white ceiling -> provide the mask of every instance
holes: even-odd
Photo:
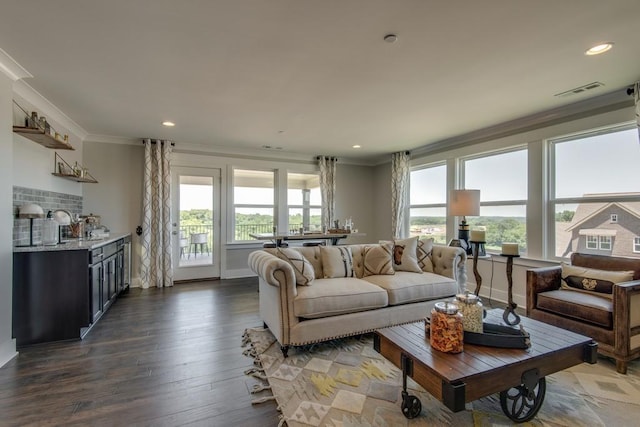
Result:
[[[108,138],[167,138],[183,144],[200,144],[237,149],[262,150],[264,145],[281,148],[283,153],[371,158],[418,147],[625,88],[640,79],[640,0],[480,0],[229,0],[223,1],[201,0],[3,0],[0,9],[0,47],[35,77],[26,81],[97,140]],[[596,81],[604,83],[604,87],[566,98],[553,97],[557,93]],[[603,55],[588,58],[583,51],[602,41],[615,41],[614,49]],[[393,44],[382,41],[387,33],[396,33],[399,39]],[[174,129],[161,126],[163,119],[178,123]]]

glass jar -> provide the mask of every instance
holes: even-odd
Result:
[[[459,311],[457,304],[446,302],[437,302],[431,312],[430,329],[430,345],[435,349],[443,352],[452,353],[459,353],[463,351],[463,340],[464,336],[463,325],[463,316]]]
[[[52,215],[52,211],[49,211],[46,218],[43,223],[43,245],[56,245],[58,242],[58,232],[59,226],[58,222],[54,220]]]
[[[454,301],[458,306],[460,312],[463,316],[463,329],[470,332],[479,333],[483,333],[483,323],[484,311],[482,302],[480,297],[467,291],[463,294],[457,294]]]

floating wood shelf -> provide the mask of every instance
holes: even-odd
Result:
[[[71,167],[56,151],[54,158],[54,172],[52,172],[52,175],[66,179],[82,183],[98,183],[98,181],[85,169],[76,163],[76,168]],[[78,167],[79,167],[78,172],[74,173]]]
[[[45,147],[52,149],[71,150],[75,150],[70,144],[55,138],[47,134],[42,130],[38,128],[33,128],[18,126],[13,126],[13,132],[21,135]]]
[[[98,181],[94,179],[92,178],[94,177],[79,177],[75,175],[70,175],[58,173],[52,173],[52,175],[63,178],[83,183],[98,183]]]

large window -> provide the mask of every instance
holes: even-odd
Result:
[[[558,257],[568,257],[573,252],[601,253],[606,252],[614,256],[628,256],[639,257],[634,241],[640,222],[640,181],[634,177],[640,161],[640,150],[637,131],[634,126],[617,126],[556,139],[549,141],[549,190],[550,224],[548,238],[549,254]]]
[[[438,165],[412,170],[410,173],[410,236],[417,236],[415,235],[433,237],[436,243],[446,243],[446,196],[447,192],[446,175],[446,165]]]
[[[319,174],[287,173],[287,180],[288,223],[290,231],[296,231],[302,228],[309,231],[321,231],[321,198]]]
[[[233,193],[234,213],[234,241],[243,241],[254,240],[249,234],[271,232],[275,226],[274,215],[275,203],[274,188],[275,176],[273,171],[267,171],[235,169],[233,175],[233,181],[234,189]]]
[[[464,178],[464,189],[480,189],[481,204],[480,217],[466,217],[471,229],[485,229],[486,249],[492,251],[499,251],[503,242],[518,243],[521,252],[526,253],[527,244],[526,229],[527,177],[527,149],[520,149],[513,151],[494,153],[480,157],[462,159],[462,170]]]

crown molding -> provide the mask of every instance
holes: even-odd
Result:
[[[33,78],[33,76],[7,53],[0,48],[0,70],[6,75],[14,82],[25,78]]]
[[[78,137],[83,141],[89,133],[85,130],[45,97],[23,80],[19,80],[14,85],[13,89],[14,93],[24,99],[24,100],[40,110],[41,115],[46,115],[51,121],[55,121],[70,132]]]

